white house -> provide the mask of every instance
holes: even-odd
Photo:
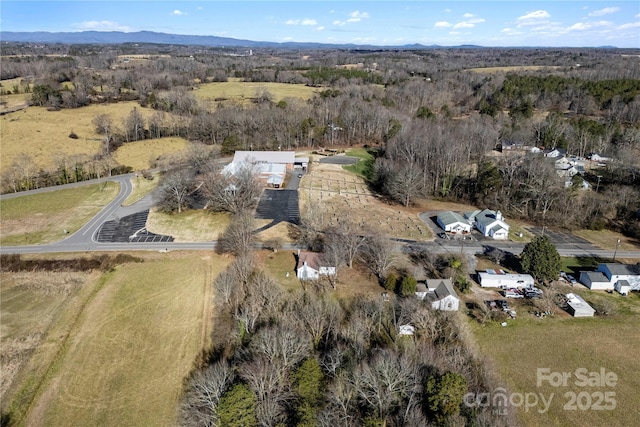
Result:
[[[455,212],[450,211],[446,211],[438,214],[436,218],[436,221],[441,228],[446,231],[457,234],[462,233],[469,233],[472,229],[470,222],[461,215]]]
[[[428,279],[426,282],[426,286],[429,290],[426,296],[427,301],[430,302],[432,308],[436,310],[451,311],[458,311],[460,301],[450,279]]]
[[[568,308],[568,312],[575,317],[593,317],[595,310],[582,298],[578,295],[571,293],[566,294]]]
[[[336,266],[329,266],[322,262],[321,254],[312,252],[300,251],[299,250],[296,270],[298,279],[303,280],[316,280],[323,276],[336,276]]]
[[[553,148],[555,149],[544,150],[543,152],[545,157],[549,157],[553,158],[563,156],[566,154],[566,150],[557,148]]]
[[[505,222],[501,212],[488,209],[480,211],[476,211],[465,213],[464,217],[472,223],[478,231],[480,231],[484,236],[499,240],[507,240],[510,226]]]
[[[479,272],[478,277],[481,287],[516,288],[530,287],[534,286],[535,282],[534,278],[528,274],[512,274],[506,273],[502,270],[497,269],[495,270],[487,270],[484,272]]]

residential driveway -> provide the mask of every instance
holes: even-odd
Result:
[[[332,156],[328,157],[324,157],[319,160],[319,163],[327,164],[346,165],[356,164],[360,160],[358,157],[344,156]]]

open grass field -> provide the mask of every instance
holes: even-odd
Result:
[[[415,210],[409,210],[399,206],[386,204],[371,192],[362,178],[344,170],[339,165],[328,165],[316,163],[310,172],[303,177],[299,188],[301,213],[308,205],[322,206],[325,216],[325,222],[333,224],[340,218],[348,218],[363,227],[367,226],[391,236],[410,239],[425,240],[433,238],[428,226],[419,219]]]
[[[120,264],[113,272],[76,278],[65,273],[48,273],[52,276],[70,277],[78,282],[66,296],[57,290],[62,279],[48,280],[35,276],[12,278],[2,274],[3,314],[6,303],[14,321],[10,326],[15,331],[21,322],[23,334],[33,333],[38,324],[44,332],[37,347],[25,367],[13,394],[13,419],[27,425],[67,426],[72,425],[129,425],[150,426],[175,425],[183,381],[209,343],[211,324],[211,285],[213,278],[226,266],[228,259],[210,254],[173,252],[169,254],[146,254],[142,263]],[[57,298],[41,298],[34,303],[30,298],[35,291],[50,294]],[[26,280],[37,284],[33,289],[20,284]],[[3,340],[11,338],[3,329]]]
[[[145,117],[149,117],[155,112],[151,109],[143,108],[135,102],[121,102],[116,104],[95,104],[75,109],[65,109],[58,111],[48,111],[43,107],[33,107],[0,116],[0,167],[4,170],[9,168],[19,154],[24,153],[29,155],[37,168],[54,169],[59,166],[63,158],[71,158],[75,156],[88,159],[101,151],[101,136],[96,133],[93,119],[100,114],[105,114],[111,117],[115,125],[119,127],[134,107]],[[186,143],[175,138],[171,143],[147,141],[139,147],[121,147],[127,155],[118,155],[117,160],[126,166],[131,162],[139,166],[147,165],[151,155],[155,155],[159,145],[167,152],[183,149]],[[72,131],[77,135],[78,139],[68,138]]]
[[[76,231],[95,215],[110,201],[116,196],[119,190],[119,185],[111,181],[104,184],[96,184],[19,197],[0,201],[0,245],[17,245],[49,243],[60,240],[66,237],[65,230],[70,234]]]
[[[210,106],[214,106],[217,102],[232,101],[247,104],[251,103],[251,99],[255,98],[257,93],[264,90],[268,91],[272,96],[273,102],[278,102],[287,98],[298,98],[304,100],[310,99],[319,89],[300,84],[270,83],[272,82],[243,82],[236,78],[230,78],[228,82],[218,82],[201,84],[193,93],[197,99],[207,102]]]
[[[553,395],[548,411],[544,411],[541,400],[538,406],[525,410],[524,406],[516,410],[521,426],[566,426],[570,425],[599,426],[635,426],[640,415],[637,393],[640,388],[640,360],[637,356],[640,345],[640,335],[637,328],[640,323],[640,295],[634,293],[626,298],[619,295],[575,289],[590,303],[606,300],[615,307],[613,316],[576,319],[563,312],[556,316],[542,319],[529,316],[519,317],[502,328],[498,322],[480,326],[474,322],[471,326],[482,353],[492,360],[494,367],[508,387],[511,393],[542,393],[547,400]],[[615,386],[579,386],[575,371],[583,367],[589,372],[599,372],[602,368],[617,375],[618,381]],[[549,368],[551,372],[568,372],[572,375],[564,386],[553,387],[546,381],[537,386],[537,368]],[[615,392],[615,409],[592,409],[591,403],[599,401],[598,392]],[[582,393],[581,401],[571,403],[571,393]]]
[[[168,138],[152,139],[132,142],[124,144],[113,153],[113,157],[119,164],[132,167],[134,171],[139,171],[152,168],[160,156],[169,154],[181,152],[189,146],[189,141],[183,138],[177,137],[166,137]]]
[[[218,213],[202,210],[190,210],[179,213],[170,214],[161,212],[154,208],[150,212],[147,224],[147,230],[154,233],[174,236],[175,242],[191,242],[216,240],[219,234],[225,230],[230,221],[230,215],[225,213]]]
[[[637,240],[616,232],[608,230],[602,230],[598,231],[594,230],[588,230],[577,230],[572,233],[583,238],[600,247],[606,249],[614,250],[616,247],[618,238],[620,242],[617,248],[622,251],[635,250],[640,249],[640,241]]]

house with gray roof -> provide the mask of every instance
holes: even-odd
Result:
[[[430,303],[431,307],[436,310],[451,311],[458,311],[460,300],[453,286],[451,279],[427,279],[426,284],[428,291],[425,299]]]
[[[583,284],[588,288],[594,290],[608,290],[613,289],[613,285],[605,275],[604,273],[597,271],[580,271],[579,281]]]
[[[486,237],[490,237],[496,240],[507,240],[510,226],[505,222],[501,212],[488,209],[480,211],[467,212],[464,217],[479,231]]]
[[[438,214],[436,218],[436,222],[441,228],[447,232],[458,234],[463,233],[469,233],[472,227],[470,222],[461,215],[455,212],[450,211],[446,211]]]

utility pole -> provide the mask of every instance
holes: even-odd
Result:
[[[622,240],[618,238],[616,243],[616,247],[614,252],[613,261],[614,263],[616,258],[618,248],[621,241]]]

